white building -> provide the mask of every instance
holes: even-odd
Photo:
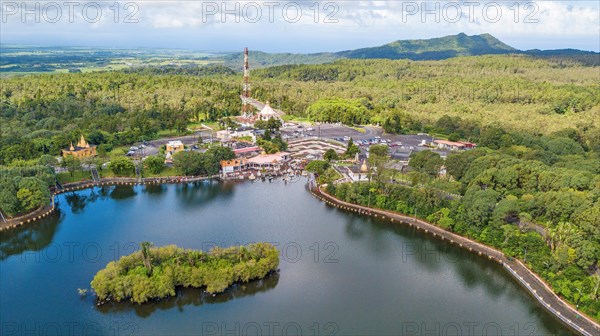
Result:
[[[265,105],[262,109],[258,114],[258,119],[265,121],[267,121],[271,119],[276,119],[282,122],[283,125],[282,113],[280,112],[275,111],[270,105],[268,101],[267,101]]]

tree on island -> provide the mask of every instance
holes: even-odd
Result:
[[[150,276],[152,275],[152,266],[150,252],[150,248],[151,248],[153,244],[149,242],[145,241],[140,244],[140,245],[143,258],[143,263],[147,270],[147,275]]]
[[[199,288],[204,288],[207,293],[221,293],[236,282],[247,282],[254,279],[261,279],[277,269],[279,262],[279,251],[269,243],[255,243],[243,247],[215,248],[207,253],[201,251],[181,249],[175,246],[153,247],[147,242],[142,242],[140,246],[140,250],[130,255],[122,257],[118,261],[109,262],[106,267],[98,272],[91,281],[91,285],[99,301],[110,300],[119,302],[125,300],[140,304],[150,300],[168,297],[176,295],[175,288],[179,286]]]

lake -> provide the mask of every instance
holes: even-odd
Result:
[[[568,335],[573,334],[547,312],[497,264],[397,223],[366,217],[327,206],[307,192],[303,178],[295,183],[271,182],[225,182],[208,181],[191,184],[151,186],[112,186],[62,194],[57,197],[59,211],[43,221],[0,234],[0,315],[3,335],[97,335],[192,335],[346,335],[350,334],[405,335]],[[173,244],[186,248],[207,250],[215,246],[227,246],[262,241],[274,243],[281,251],[280,271],[262,280],[237,285],[216,296],[207,295],[200,289],[179,289],[176,297],[146,304],[113,303],[97,306],[93,295],[79,296],[77,288],[88,289],[93,276],[109,262],[135,251],[141,241],[149,241],[158,246]]]

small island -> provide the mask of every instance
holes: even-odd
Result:
[[[91,283],[100,303],[110,300],[119,302],[126,300],[140,304],[151,300],[174,296],[176,286],[201,288],[205,286],[208,293],[220,293],[236,282],[247,282],[251,280],[263,278],[276,270],[279,264],[279,252],[274,246],[268,243],[255,243],[244,246],[238,246],[225,248],[215,247],[209,252],[185,249],[172,245],[161,247],[153,247],[151,243],[143,242],[139,251],[113,262],[108,263],[106,267],[97,273]]]

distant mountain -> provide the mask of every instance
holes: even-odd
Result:
[[[341,58],[359,58],[368,59],[375,58],[398,59],[427,60],[437,60],[460,56],[468,56],[492,54],[500,54],[513,53],[517,50],[505,44],[491,35],[487,34],[469,36],[463,33],[438,38],[415,40],[401,40],[380,46],[339,52],[334,54]]]
[[[272,54],[256,51],[251,51],[250,64],[251,68],[258,68],[278,65],[293,64],[315,64],[329,62],[338,59],[378,59],[441,60],[461,56],[471,56],[497,54],[525,54],[537,57],[548,58],[566,58],[587,65],[600,65],[600,53],[571,49],[549,50],[530,50],[524,51],[516,49],[506,44],[489,34],[474,35],[470,36],[460,32],[460,34],[430,39],[400,40],[380,46],[349,50],[332,53],[299,54],[283,53],[276,53]],[[225,65],[237,69],[241,69],[243,62],[243,53],[234,53],[223,57]]]

